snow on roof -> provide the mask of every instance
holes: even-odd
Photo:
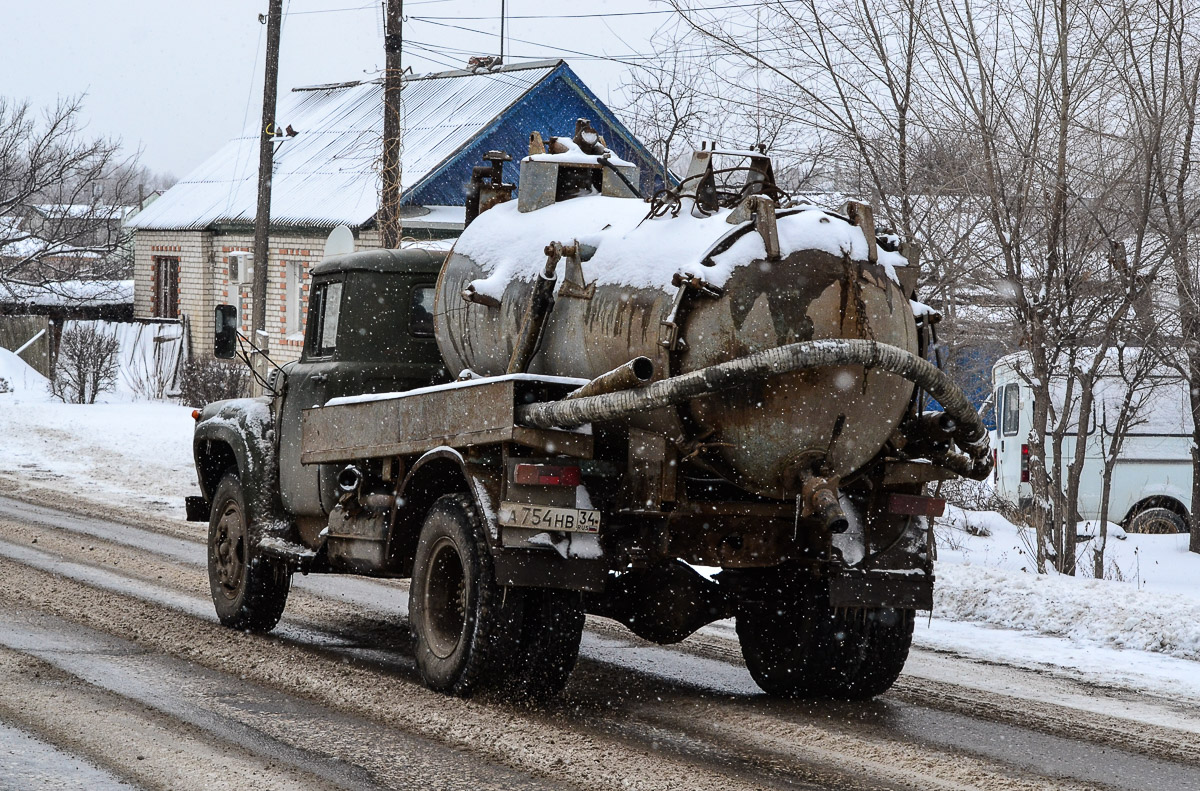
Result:
[[[134,280],[71,280],[67,281],[54,281],[42,284],[8,283],[0,282],[0,303],[9,303],[46,306],[87,304],[92,305],[116,305],[133,303]]]
[[[330,227],[342,224],[357,228],[372,219],[377,210],[380,186],[377,161],[382,139],[382,83],[377,80],[296,88],[284,99],[276,115],[280,126],[292,126],[297,136],[277,138],[271,209],[272,224]],[[450,158],[525,94],[554,71],[561,61],[555,60],[502,68],[487,72],[456,71],[405,78],[403,90],[403,129],[402,178],[405,189],[412,187]],[[221,223],[252,224],[256,211],[259,130],[256,122],[128,222],[128,227],[139,229],[198,229]]]

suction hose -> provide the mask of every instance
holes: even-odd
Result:
[[[613,421],[641,412],[679,403],[769,377],[801,370],[847,365],[859,365],[896,374],[918,385],[942,405],[946,414],[955,421],[954,442],[966,454],[948,451],[931,460],[965,477],[982,481],[993,468],[987,430],[977,412],[959,387],[944,373],[926,360],[898,347],[869,340],[831,339],[789,344],[652,383],[642,388],[552,402],[542,402],[519,406],[516,411],[518,421],[529,426],[543,428],[580,426],[587,423]]]

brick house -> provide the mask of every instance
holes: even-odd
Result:
[[[466,186],[487,150],[506,150],[517,161],[528,149],[529,133],[570,134],[578,117],[588,117],[618,155],[641,166],[646,189],[652,187],[656,166],[650,153],[560,59],[504,67],[490,71],[454,71],[404,78],[403,217],[404,235],[426,240],[453,238],[462,229]],[[333,227],[344,224],[353,232],[358,250],[380,246],[374,221],[380,194],[377,162],[382,139],[382,82],[374,80],[296,88],[279,103],[278,126],[290,126],[297,134],[277,139],[272,193],[267,322],[272,357],[281,362],[297,358],[302,345],[310,268],[322,259],[325,241]],[[256,205],[258,126],[229,143],[137,215],[126,226],[134,230],[135,316],[178,318],[188,327],[192,354],[207,355],[213,346],[213,308],[220,303],[237,305],[243,332],[248,333],[252,306],[248,267]],[[506,169],[506,181],[518,181],[518,167]]]

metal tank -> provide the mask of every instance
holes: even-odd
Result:
[[[592,379],[639,356],[653,360],[655,380],[673,377],[791,343],[827,339],[871,339],[916,354],[919,340],[912,307],[895,274],[904,257],[878,247],[867,207],[854,203],[846,214],[807,207],[778,210],[769,159],[757,152],[738,152],[748,159],[746,184],[732,202],[707,194],[704,173],[712,174],[712,152],[698,152],[681,191],[653,205],[620,194],[629,183],[606,178],[612,168],[600,162],[592,176],[601,194],[522,207],[525,189],[587,163],[532,156],[523,163],[518,205],[502,204],[484,212],[464,231],[442,270],[436,295],[435,330],[438,346],[452,373],[465,368],[479,375],[503,375],[508,369],[547,257],[536,248],[559,242],[545,253],[565,252],[565,266],[555,267],[555,293],[527,372]],[[740,387],[628,416],[629,425],[670,436],[682,450],[703,450],[707,465],[748,492],[779,499],[799,493],[801,472],[820,466],[823,474],[847,478],[871,461],[894,433],[910,405],[914,384],[895,374],[849,364],[752,379]],[[759,245],[762,251],[729,266],[723,256]],[[807,234],[827,248],[831,237],[847,240],[837,252],[803,244]],[[657,284],[645,273],[637,272],[636,254],[643,255],[646,271],[660,270]],[[649,209],[664,216],[636,220]]]

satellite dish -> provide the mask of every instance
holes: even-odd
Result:
[[[324,257],[327,258],[344,255],[354,252],[355,248],[355,242],[353,234],[347,226],[339,225],[327,237],[324,250]]]

